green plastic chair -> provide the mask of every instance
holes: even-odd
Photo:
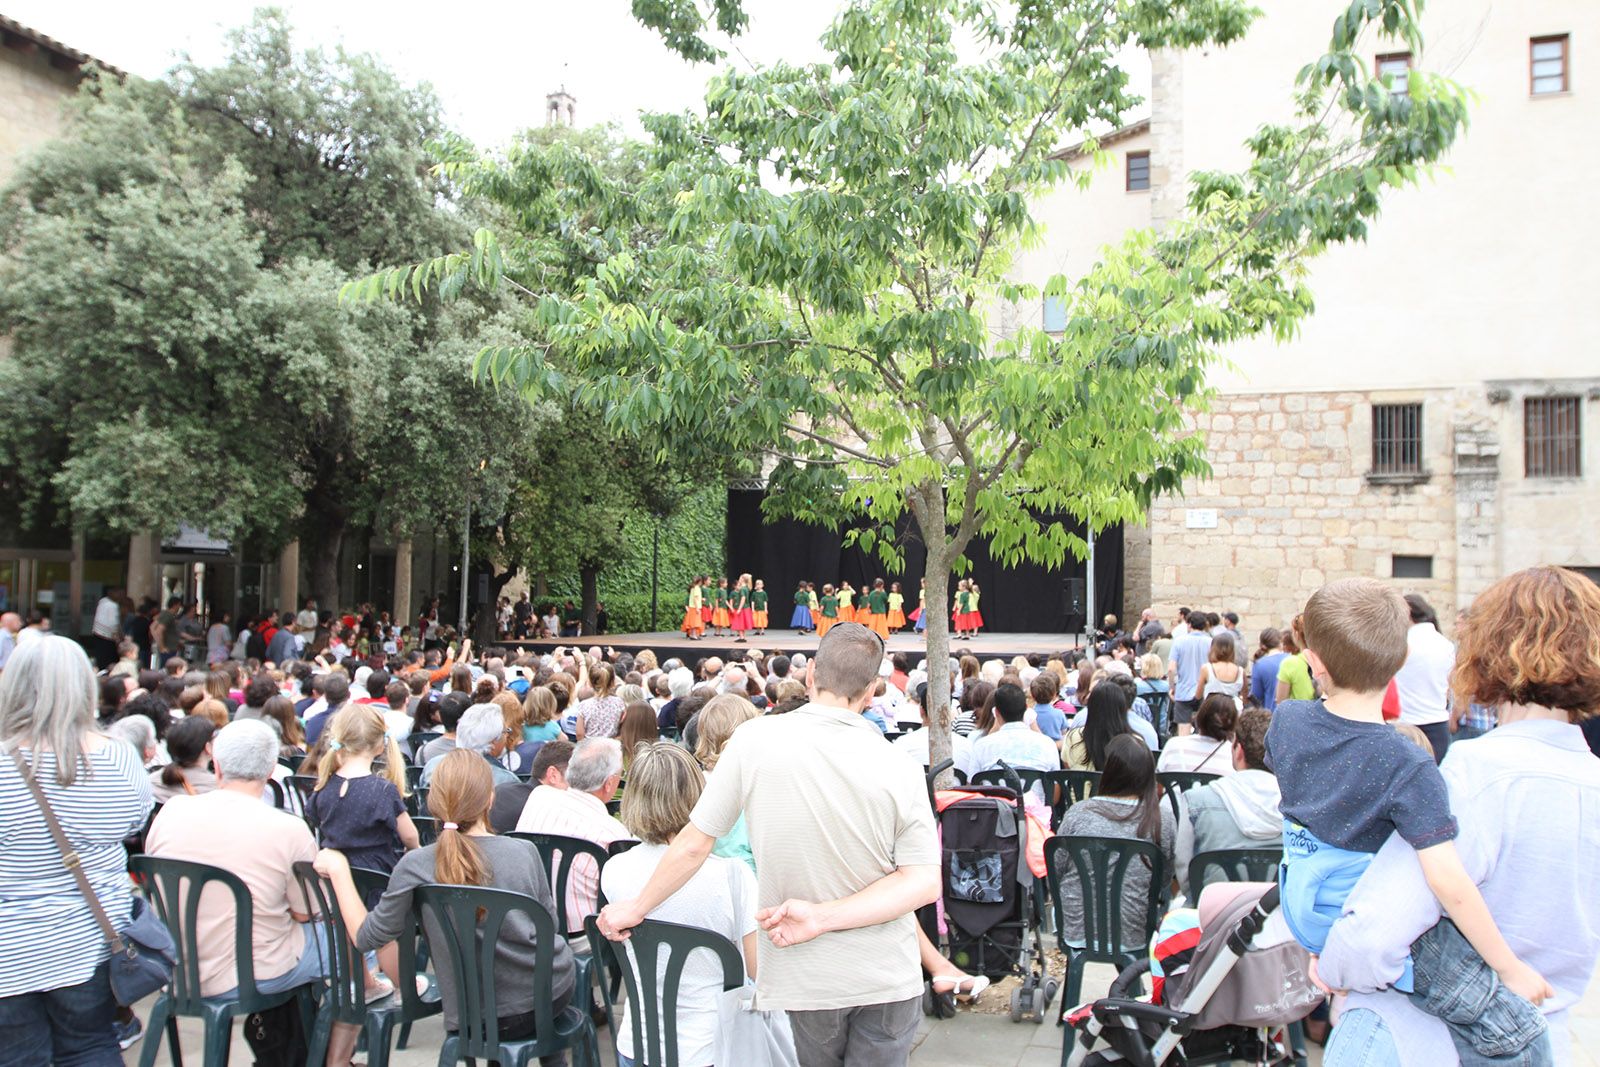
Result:
[[[568,885],[573,873],[573,865],[578,856],[588,856],[595,862],[598,871],[602,871],[610,854],[608,850],[591,841],[557,834],[517,831],[503,836],[530,842],[539,852],[549,877],[557,912],[555,921],[567,938],[584,938],[584,916],[572,916],[567,914]],[[603,909],[607,902],[602,891],[598,891],[596,910]]]
[[[288,755],[279,757],[278,763],[290,770],[291,774],[298,772],[306,759],[306,754],[302,753]]]
[[[1090,770],[1061,770],[1048,772],[1044,778],[1048,795],[1052,795],[1052,827],[1059,827],[1066,812],[1074,805],[1090,797],[1098,788],[1102,772]]]
[[[995,785],[1015,788],[1009,780],[1009,776],[1014,776],[1021,781],[1022,791],[1027,792],[1038,786],[1042,788],[1047,775],[1054,772],[1025,768],[1013,768],[1002,761],[999,767],[982,771],[973,775],[968,784],[977,785]]]
[[[480,1058],[493,1061],[501,1067],[525,1067],[539,1058],[572,1048],[578,1067],[600,1067],[595,1025],[587,1012],[571,1003],[559,1016],[554,1010],[552,979],[556,923],[549,910],[532,897],[504,890],[431,884],[414,889],[414,907],[429,940],[437,969],[449,968],[457,994],[458,1032],[446,1033],[438,1059],[439,1067]],[[536,956],[532,976],[537,1038],[502,1041],[498,1025],[494,951],[506,918],[515,912],[527,916],[535,931]]]
[[[412,817],[412,821],[416,827],[419,836],[420,846],[428,846],[437,842],[440,829],[440,820],[431,816],[418,815]]]
[[[272,995],[258,991],[253,966],[253,915],[251,894],[242,879],[226,870],[206,864],[142,855],[132,859],[130,867],[158,916],[172,934],[179,950],[170,986],[160,994],[150,1012],[147,1037],[140,1054],[139,1067],[152,1067],[159,1050],[162,1033],[166,1030],[173,1064],[182,1067],[176,1018],[180,1016],[203,1019],[205,1067],[227,1067],[234,1018],[272,1009],[298,999],[305,1031],[311,1032],[318,982]],[[203,894],[216,906],[219,894],[203,892],[213,885],[231,895],[235,910],[234,936],[237,967],[237,991],[229,998],[201,996],[198,918]]]
[[[1197,907],[1201,892],[1205,886],[1214,882],[1277,882],[1282,856],[1282,848],[1260,848],[1212,850],[1196,854],[1189,863],[1187,893],[1190,907]],[[1205,877],[1208,868],[1220,872],[1219,876]]]
[[[631,930],[628,942],[612,942],[599,931],[597,917],[591,916],[584,923],[594,959],[610,959],[613,969],[621,973],[627,988],[627,1005],[635,1047],[627,1053],[618,1045],[615,1050],[619,1067],[624,1054],[630,1055],[636,1067],[678,1067],[677,1005],[684,966],[693,952],[703,950],[713,953],[722,963],[724,991],[741,988],[745,981],[745,963],[738,947],[725,937],[700,928],[648,919]],[[613,996],[605,1001],[605,1010],[612,1035],[617,1035]],[[649,1051],[639,1050],[643,1040]]]
[[[1084,968],[1088,962],[1110,963],[1120,970],[1135,963],[1147,952],[1150,938],[1159,925],[1171,880],[1165,856],[1157,845],[1140,840],[1073,835],[1052,836],[1045,843],[1048,889],[1053,908],[1058,947],[1068,961],[1064,1003],[1075,1007],[1080,1001]],[[1123,884],[1131,864],[1140,863],[1150,871],[1150,886],[1139,940],[1124,945]],[[1067,878],[1077,878],[1083,905],[1083,948],[1068,945],[1065,919],[1063,886]],[[1061,1063],[1067,1064],[1074,1042],[1074,1029],[1066,1026]]]
[[[436,990],[427,997],[417,995],[414,918],[408,921],[408,927],[399,940],[399,994],[373,1003],[365,999],[365,962],[344,923],[330,883],[317,874],[312,863],[303,861],[293,864],[293,872],[312,909],[313,918],[321,919],[329,982],[313,1027],[308,1034],[308,1063],[321,1063],[326,1055],[333,1023],[360,1025],[365,1033],[368,1064],[372,1067],[387,1067],[395,1025],[438,1014],[443,1010]],[[370,877],[356,882],[360,892],[363,880],[371,887]],[[364,871],[368,877],[379,872]]]
[[[433,997],[418,997],[413,979],[408,995],[405,988],[400,990],[406,1012],[402,1018],[396,1048],[406,1050],[413,1021],[434,1013],[426,1009],[433,1003]],[[364,899],[382,895],[389,887],[390,873],[353,866],[351,873],[355,886]],[[425,974],[429,963],[429,948],[414,920],[410,925],[410,962],[415,974]],[[405,957],[408,949],[401,947],[401,967],[405,967],[409,964]]]
[[[288,780],[298,800],[303,817],[313,834],[317,834],[317,827],[312,808],[312,798],[316,791],[317,778],[313,775],[303,775],[298,773],[290,776]]]
[[[1175,819],[1181,821],[1182,815],[1179,804],[1179,795],[1191,789],[1207,785],[1222,778],[1219,774],[1195,772],[1158,772],[1156,777],[1163,789]]]
[[[1170,694],[1163,692],[1148,693],[1138,694],[1146,703],[1150,710],[1152,723],[1157,733],[1159,743],[1164,745],[1170,733],[1171,723],[1167,721],[1170,704]]]

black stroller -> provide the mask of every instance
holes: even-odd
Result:
[[[1060,985],[1045,969],[1038,919],[1033,903],[1033,875],[1027,864],[1027,826],[1021,780],[1013,772],[1008,786],[968,785],[959,788],[972,795],[949,804],[937,813],[942,837],[942,892],[950,961],[970,973],[984,975],[995,981],[1015,974],[1023,980],[1011,997],[1011,1018],[1016,1023],[1031,1014],[1035,1023],[1042,1023]],[[930,910],[924,913],[925,930],[929,928]]]
[[[1207,888],[1197,910],[1171,912],[1151,949],[1164,974],[1149,997],[1140,996],[1144,977],[1153,970],[1150,957],[1124,969],[1104,998],[1069,1011],[1064,1021],[1079,1034],[1074,1050],[1064,1061],[1069,1067],[1106,1067],[1116,1064],[1156,1067],[1169,1063],[1191,1066],[1241,1061],[1261,1065],[1305,1064],[1303,1036],[1297,1023],[1321,1003],[1322,995],[1308,979],[1309,955],[1288,935],[1286,926],[1263,933],[1278,908],[1279,890],[1275,884],[1224,883]],[[1192,931],[1199,925],[1198,943]]]

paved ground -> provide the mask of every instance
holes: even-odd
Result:
[[[953,1019],[937,1022],[927,1021],[921,1029],[912,1062],[917,1067],[1054,1067],[1059,1064],[1062,1031],[1052,1024],[1012,1023],[1007,1015],[989,1015],[964,1012]],[[1600,1067],[1600,981],[1595,982],[1578,1008],[1572,1026],[1574,1052],[1573,1067]],[[417,1026],[408,1049],[396,1051],[389,1062],[396,1067],[434,1067],[442,1029],[436,1017]],[[199,1027],[186,1019],[181,1026],[183,1044],[190,1063],[199,1063],[200,1035]],[[1085,990],[1105,989],[1113,976],[1110,968],[1090,966],[1086,977]],[[251,1063],[248,1049],[236,1026],[231,1063],[245,1067]],[[125,1056],[128,1064],[136,1064],[141,1046],[136,1044]],[[603,1062],[613,1064],[609,1041],[603,1036]],[[1312,1067],[1320,1064],[1320,1049],[1311,1048]],[[167,1050],[163,1047],[157,1063],[168,1063]],[[141,1008],[141,1017],[148,1017],[148,1008]]]

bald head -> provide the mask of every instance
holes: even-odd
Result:
[[[22,619],[17,612],[8,612],[0,613],[0,628],[14,634],[18,633],[22,627]]]

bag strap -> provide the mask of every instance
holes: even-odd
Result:
[[[122,952],[122,939],[115,929],[81,867],[81,859],[70,843],[43,791],[17,749],[13,748],[9,753],[22,779],[29,789],[41,812],[62,858],[63,864],[72,874],[114,954]]]

